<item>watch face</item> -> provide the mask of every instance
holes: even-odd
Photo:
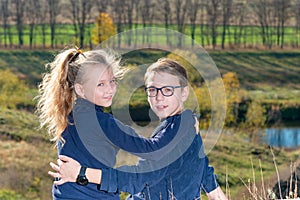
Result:
[[[84,186],[86,186],[88,183],[88,179],[84,176],[80,177],[78,177],[76,181],[77,183],[78,184]]]

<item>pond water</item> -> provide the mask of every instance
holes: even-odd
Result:
[[[290,148],[296,148],[300,147],[300,127],[283,127],[281,128],[271,128],[265,129],[264,133],[263,134],[263,141],[267,144],[271,146],[277,147]]]

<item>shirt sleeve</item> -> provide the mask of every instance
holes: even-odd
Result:
[[[136,133],[134,129],[130,127],[125,125],[119,121],[114,118],[113,116],[106,113],[101,113],[108,116],[99,116],[99,123],[102,130],[105,135],[110,142],[114,145],[128,152],[136,155],[142,158],[153,160],[158,160],[165,155],[170,151],[172,145],[169,145],[174,138],[176,136],[185,129],[183,126],[186,127],[194,126],[195,122],[191,111],[187,110],[182,113],[179,117],[179,123],[170,123],[168,125],[165,129],[157,134],[151,138],[146,138],[141,136]],[[180,134],[186,134],[185,132]],[[185,122],[181,124],[180,122]]]
[[[118,169],[108,168],[102,170],[102,177],[100,190],[102,190],[110,192],[114,192],[119,191],[128,192],[132,194],[135,194],[143,190],[147,186],[151,187],[159,182],[167,176],[171,172],[167,166],[158,170],[140,173],[140,166],[139,165],[135,166],[124,166]],[[126,172],[126,167],[131,167],[130,172]],[[132,172],[136,170],[136,173]]]
[[[206,168],[204,169],[204,173],[202,183],[202,187],[205,192],[208,193],[212,191],[218,187],[219,185],[217,181],[217,178],[215,174],[214,173],[214,168],[208,164],[209,162],[207,157],[205,157],[206,163]]]

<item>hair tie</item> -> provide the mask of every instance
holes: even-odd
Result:
[[[69,63],[70,63],[74,61],[75,61],[75,60],[79,55],[83,55],[85,59],[86,57],[81,49],[76,46],[75,45],[76,53],[70,58]]]

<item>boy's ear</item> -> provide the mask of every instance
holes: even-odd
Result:
[[[77,83],[74,85],[75,92],[78,96],[83,97],[84,97],[84,89],[82,85]]]
[[[182,100],[185,101],[186,101],[189,95],[189,87],[187,86],[183,88],[182,91]]]

